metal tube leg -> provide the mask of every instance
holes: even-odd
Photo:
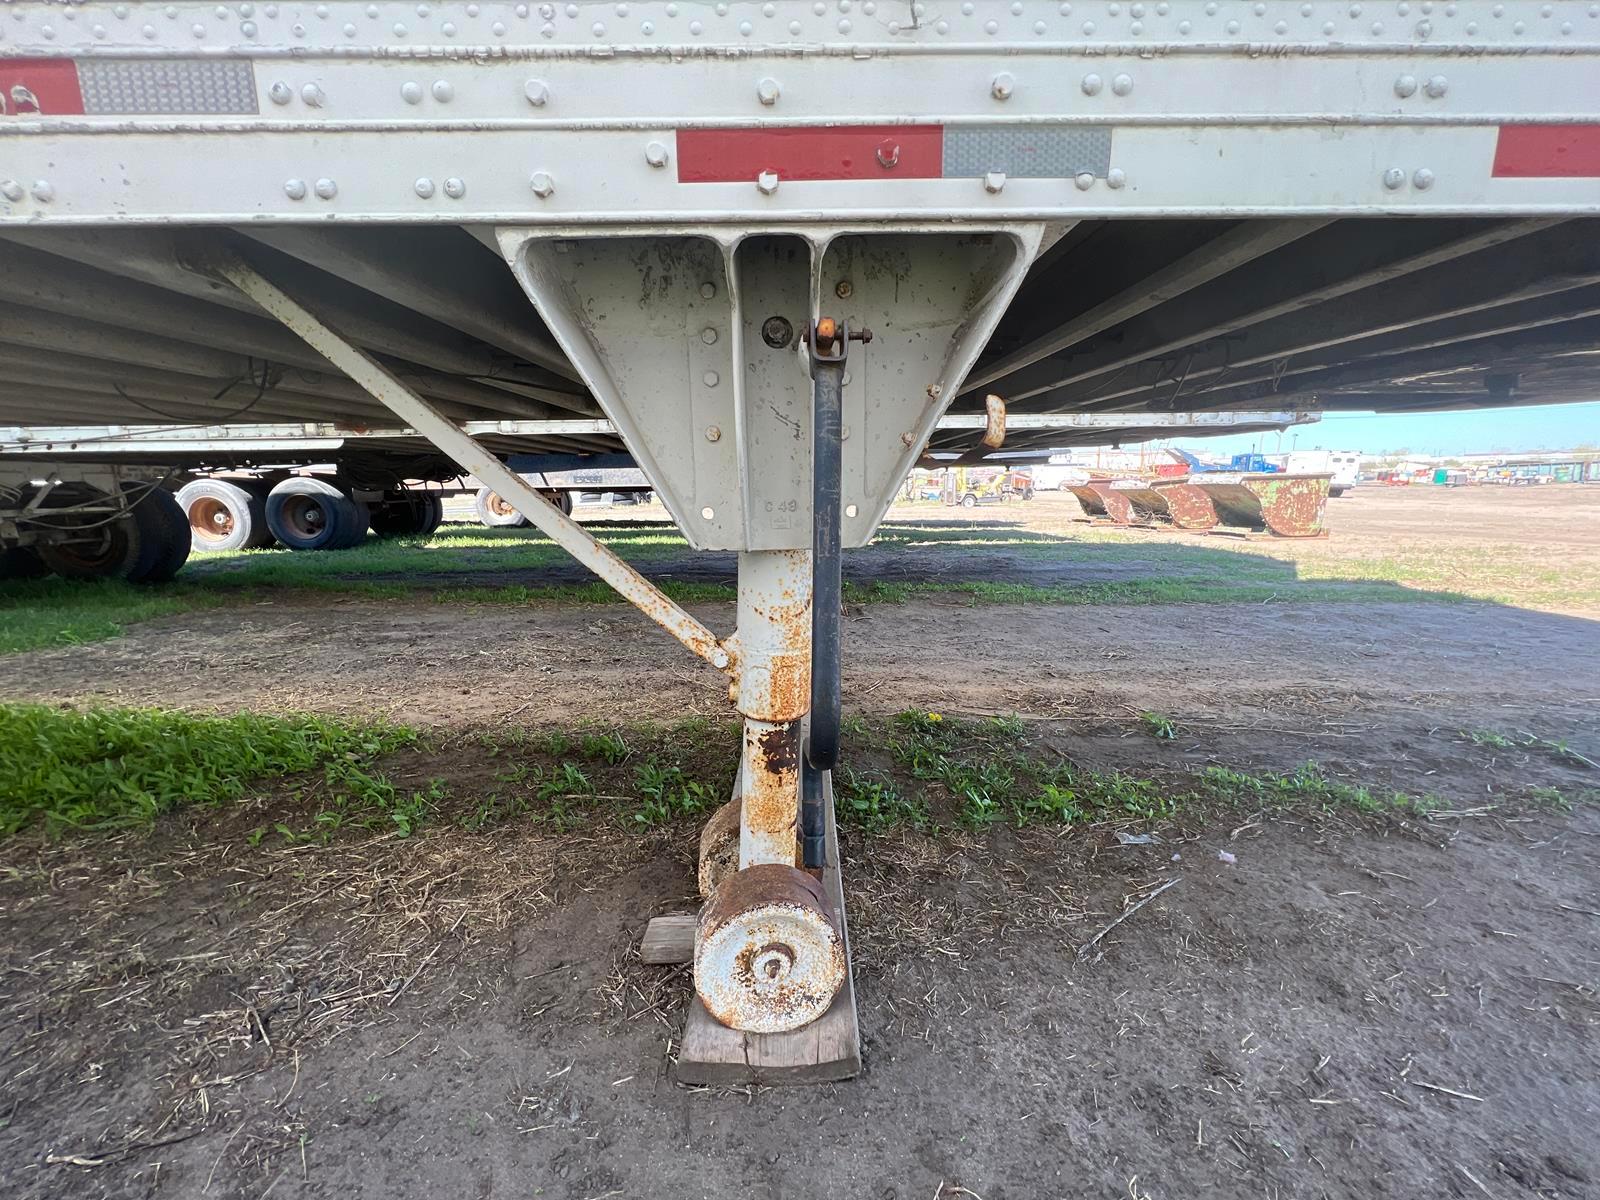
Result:
[[[736,705],[744,719],[742,760],[743,796],[740,842],[740,868],[764,864],[795,865],[800,794],[801,730],[810,702],[811,567],[809,550],[747,551],[739,555],[738,641],[741,667]]]

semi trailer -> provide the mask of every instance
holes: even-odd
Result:
[[[733,797],[702,838],[705,902],[689,940],[697,997],[679,1056],[680,1078],[840,1078],[858,1064],[829,780],[839,752],[839,550],[868,540],[910,467],[930,450],[979,458],[995,396],[1011,415],[1013,447],[1054,445],[1051,431],[1015,428],[1017,416],[1298,408],[1388,411],[1554,402],[1592,395],[1600,292],[1600,4],[1483,0],[1117,0],[817,0],[82,2],[12,1],[0,21],[0,419],[9,425],[306,420],[407,427],[443,460],[481,480],[725,678],[745,732]],[[695,547],[739,552],[736,628],[717,632],[660,593],[519,478],[474,421],[539,420],[541,453],[628,453]],[[7,467],[5,502],[96,538],[162,491],[116,472],[28,460]]]

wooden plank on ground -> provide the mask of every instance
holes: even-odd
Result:
[[[698,917],[695,913],[659,915],[650,919],[640,945],[640,956],[643,963],[653,965],[674,965],[692,962]]]
[[[825,791],[826,831],[824,891],[836,914],[845,944],[847,971],[845,982],[830,1008],[820,1019],[801,1029],[782,1034],[750,1034],[730,1029],[714,1020],[696,995],[691,1001],[676,1066],[677,1081],[692,1085],[764,1084],[769,1085],[831,1082],[851,1078],[860,1072],[859,1028],[849,960],[849,941],[844,912],[842,882],[830,779]]]

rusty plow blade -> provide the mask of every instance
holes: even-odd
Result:
[[[1312,538],[1326,536],[1325,513],[1332,474],[1287,475],[1275,473],[1253,474],[1217,473],[1191,476],[1183,482],[1200,490],[1213,507],[1220,524],[1290,538]]]
[[[1162,494],[1147,481],[1138,479],[1123,479],[1097,485],[1107,510],[1113,521],[1120,525],[1146,525],[1169,519],[1168,504]]]
[[[1085,517],[1092,521],[1109,519],[1106,505],[1092,482],[1074,485],[1066,485],[1079,502]]]

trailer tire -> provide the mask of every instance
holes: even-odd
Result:
[[[425,537],[431,535],[442,521],[443,511],[442,498],[432,493],[401,494],[399,499],[387,501],[372,512],[371,528],[379,537]]]
[[[358,504],[327,480],[306,476],[292,476],[278,483],[268,495],[265,512],[267,524],[274,537],[287,548],[294,550],[348,549],[364,537],[370,516],[364,504]]]
[[[123,484],[124,494],[133,494],[132,513],[139,529],[140,548],[137,560],[126,576],[130,582],[151,583],[169,583],[187,561],[192,545],[192,529],[186,513],[172,494],[160,487],[148,488],[139,484]]]
[[[972,508],[977,506],[977,498],[975,494],[969,492],[962,497],[961,502],[961,506],[965,508]]]
[[[527,518],[488,487],[481,487],[474,499],[474,508],[479,521],[487,527],[521,527],[527,525]]]
[[[132,511],[125,511],[114,518],[95,526],[98,535],[90,544],[41,544],[37,550],[41,561],[52,571],[64,578],[80,580],[110,578],[128,578],[141,561],[141,525]]]
[[[423,536],[430,536],[438,530],[444,519],[444,508],[443,497],[436,493],[429,493],[425,497],[429,512],[428,518],[421,532]]]
[[[15,547],[0,550],[0,580],[13,580],[41,578],[50,575],[50,569],[32,547]]]
[[[193,548],[201,553],[259,548],[274,540],[266,519],[265,491],[219,479],[199,479],[186,484],[177,492],[176,500],[186,518]]]

